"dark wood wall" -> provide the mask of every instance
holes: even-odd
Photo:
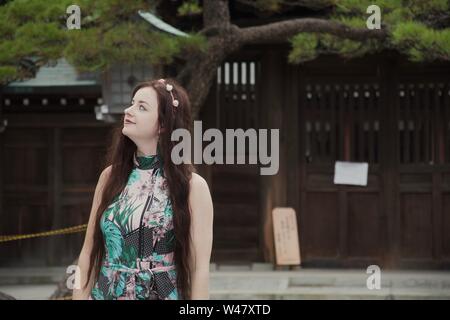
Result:
[[[305,267],[365,267],[374,262],[385,268],[449,268],[450,261],[450,84],[448,64],[409,64],[404,58],[387,54],[350,60],[326,57],[298,66],[289,65],[286,60],[287,48],[251,47],[227,60],[222,66],[201,116],[204,131],[208,128],[256,128],[280,128],[280,167],[277,176],[260,176],[258,165],[199,165],[200,172],[209,182],[215,208],[213,254],[213,262],[275,261],[271,215],[272,208],[280,206],[293,206],[297,213],[302,262]],[[0,234],[29,233],[86,223],[92,202],[93,193],[107,143],[110,126],[95,120],[94,113],[16,113],[8,111],[9,126],[0,135]],[[68,265],[81,249],[83,233],[0,244],[0,265]],[[369,163],[368,187],[334,185],[333,180],[335,160],[365,161]],[[229,70],[226,82],[224,70],[227,62]]]
[[[101,165],[107,144],[107,138],[110,127],[96,120],[93,112],[89,114],[83,113],[43,113],[39,114],[27,113],[8,113],[3,116],[8,119],[8,126],[0,136],[1,163],[0,167],[1,173],[0,234],[27,234],[68,227],[87,223],[92,203],[92,199],[96,183],[101,170]],[[22,240],[0,244],[0,266],[11,266],[68,265],[79,255],[84,238],[84,233]]]
[[[212,258],[213,262],[243,263],[259,261],[263,261],[261,229],[262,223],[259,204],[260,194],[260,181],[258,164],[237,164],[237,157],[234,153],[234,164],[216,164],[199,166],[200,173],[208,180],[214,204],[214,234]],[[261,63],[258,55],[253,53],[246,53],[233,57],[229,57],[220,67],[204,108],[200,117],[202,121],[204,131],[210,128],[219,128],[225,138],[225,130],[240,128],[244,130],[250,128],[259,129],[260,81],[260,73]],[[247,142],[245,156],[248,160],[248,144]],[[224,150],[224,160],[228,151]]]
[[[305,266],[331,266],[362,267],[374,263],[391,268],[437,268],[450,266],[450,253],[448,243],[450,231],[449,214],[450,135],[449,126],[450,92],[449,65],[435,64],[425,65],[406,63],[404,58],[396,56],[380,56],[346,61],[333,58],[325,58],[297,67],[293,76],[299,81],[293,82],[298,91],[298,170],[299,199],[297,203],[303,262]],[[333,185],[334,164],[336,160],[369,162],[368,186],[364,187]]]
[[[259,171],[240,165],[241,171],[222,165],[209,166],[206,170],[213,193],[216,215],[214,249],[216,253],[225,248],[239,260],[255,261],[253,255],[240,256],[239,244],[258,248],[260,260],[273,262],[275,258],[271,213],[273,207],[290,206],[296,208],[303,266],[309,267],[366,267],[374,262],[384,268],[448,268],[450,264],[449,237],[450,231],[449,182],[450,170],[449,65],[441,63],[427,64],[408,63],[406,58],[390,53],[349,60],[332,57],[321,57],[315,61],[296,66],[287,64],[287,47],[246,48],[241,54],[230,58],[227,62],[245,61],[249,56],[259,64],[256,96],[257,106],[254,110],[258,128],[280,128],[280,169],[276,176],[259,176]],[[209,112],[204,113],[202,119],[220,128],[224,122],[227,128],[246,128],[246,111],[252,110],[240,101],[223,98],[239,92],[240,85],[223,86],[220,82],[210,95]],[[369,163],[368,186],[362,187],[337,185],[333,184],[334,166],[337,160]],[[258,188],[258,200],[248,196],[249,187],[245,183],[236,191],[236,185],[239,180],[255,181],[254,188]],[[227,222],[240,227],[232,241]],[[247,204],[246,212],[232,208],[238,202]],[[259,235],[249,242],[252,225]],[[227,198],[226,192],[235,192],[236,198]],[[258,210],[256,215],[247,210]]]

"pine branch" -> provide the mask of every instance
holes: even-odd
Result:
[[[353,28],[338,22],[330,20],[315,18],[301,18],[299,19],[295,19],[271,23],[264,25],[252,27],[241,28],[240,33],[240,41],[244,44],[252,44],[279,41],[287,39],[301,32],[326,33],[343,38],[358,41],[364,41],[368,39],[373,39],[384,40],[388,33],[383,29],[377,30],[373,30],[362,28]]]

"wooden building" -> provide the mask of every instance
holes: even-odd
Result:
[[[0,136],[0,234],[29,234],[86,223],[92,202],[92,198],[100,167],[100,159],[105,150],[109,125],[96,120],[94,107],[102,104],[101,84],[95,75],[77,75],[71,66],[64,61],[60,61],[57,66],[41,68],[36,78],[2,88],[1,99],[1,118],[8,121]],[[81,233],[0,243],[0,266],[33,266],[70,264],[79,252],[83,237]]]
[[[0,91],[0,121],[3,125],[0,130],[0,235],[29,234],[86,224],[88,220],[95,188],[102,166],[106,150],[110,142],[112,128],[129,102],[131,90],[137,82],[150,78],[161,72],[158,68],[119,65],[101,74],[79,74],[63,58],[53,65],[47,65],[40,69],[35,78],[22,82],[14,82]],[[85,233],[78,233],[0,243],[0,266],[27,266],[70,265],[80,252]]]
[[[202,114],[211,127],[228,128],[280,128],[280,170],[276,176],[260,176],[256,166],[244,166],[214,165],[206,170],[215,199],[215,258],[219,261],[275,261],[271,215],[274,207],[293,207],[297,214],[302,263],[304,267],[366,267],[374,263],[384,268],[450,268],[450,63],[417,64],[408,62],[406,58],[390,52],[351,60],[327,56],[296,66],[287,64],[288,47],[248,47],[224,63],[221,68],[228,69],[228,80],[218,80],[210,94],[208,105],[216,105]],[[369,163],[368,185],[364,187],[333,184],[334,168],[336,160]],[[255,84],[248,80],[249,70],[253,65],[256,73]]]
[[[387,52],[379,55],[349,60],[328,56],[297,66],[289,65],[286,58],[289,47],[260,46],[246,48],[223,63],[200,116],[204,128],[280,128],[280,165],[278,175],[260,176],[259,165],[200,165],[198,170],[208,181],[212,193],[215,211],[213,261],[222,263],[273,262],[275,258],[271,214],[274,207],[293,207],[297,214],[302,263],[304,267],[366,267],[374,262],[384,268],[450,268],[450,67],[448,63],[414,64],[394,53]],[[9,122],[0,135],[0,234],[31,233],[86,223],[103,155],[112,123],[96,120],[95,107],[104,115],[100,117],[114,122],[121,109],[98,109],[111,95],[114,85],[103,78],[84,86],[58,86],[3,90],[1,98],[2,118]],[[82,247],[83,234],[26,240],[0,244],[0,266],[70,264]],[[368,186],[363,187],[336,185],[332,182],[336,160],[369,162]],[[130,80],[128,72],[127,78],[111,76],[119,87]]]

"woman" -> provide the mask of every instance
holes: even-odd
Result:
[[[85,240],[78,261],[81,288],[74,290],[72,299],[209,299],[209,266],[212,244],[213,206],[208,186],[204,179],[194,172],[192,165],[186,164],[175,165],[171,160],[171,152],[175,142],[171,142],[171,132],[178,128],[190,129],[191,123],[190,103],[186,91],[172,79],[159,79],[139,84],[133,91],[131,104],[125,111],[123,123],[114,135],[112,147],[109,153],[109,165],[101,174],[96,188]]]

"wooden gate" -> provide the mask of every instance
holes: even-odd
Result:
[[[299,218],[302,258],[306,266],[336,266],[365,267],[373,263],[386,267],[437,267],[449,265],[450,199],[450,162],[449,80],[439,68],[428,69],[428,75],[413,65],[398,66],[385,59],[367,58],[345,62],[328,59],[322,59],[299,68],[299,101],[300,199]],[[369,162],[368,185],[364,187],[335,185],[333,181],[335,160]]]
[[[56,114],[23,114],[5,114],[9,124],[6,129],[0,136],[1,181],[0,234],[27,234],[68,227],[87,223],[92,203],[92,197],[101,170],[100,166],[107,144],[108,126],[95,120],[95,114],[62,113]],[[80,252],[85,232],[81,233],[0,243],[0,266],[28,266],[67,265],[73,262]]]
[[[396,86],[395,102],[397,123],[395,140],[397,151],[395,160],[398,165],[397,183],[395,183],[397,196],[395,206],[397,215],[393,224],[396,231],[393,249],[398,267],[450,267],[450,85],[449,68],[441,70],[437,67],[433,70],[419,70],[405,67],[401,69]]]
[[[259,207],[259,165],[245,164],[213,164],[207,168],[214,206],[214,236],[212,256],[212,262],[230,262],[237,263],[258,261],[262,260],[261,245],[261,217]],[[203,130],[210,128],[219,128],[225,137],[225,129],[235,129],[240,128],[244,130],[251,128],[258,129],[258,88],[259,60],[253,56],[246,56],[241,54],[238,58],[231,57],[221,65],[217,72],[217,78],[211,90],[201,118],[203,122]],[[248,156],[248,142],[246,142],[246,156]],[[224,160],[226,151],[224,150]]]

